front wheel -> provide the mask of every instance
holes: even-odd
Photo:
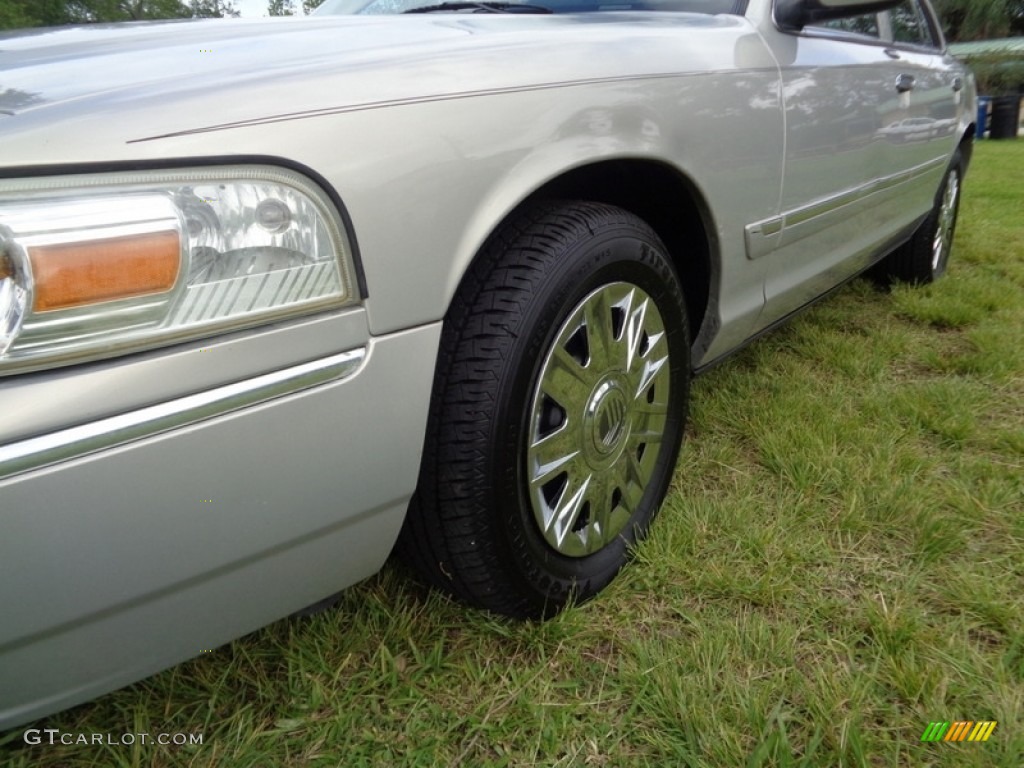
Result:
[[[678,278],[657,235],[637,217],[611,206],[575,202],[543,203],[527,208],[493,237],[461,285],[445,320],[419,486],[402,533],[400,549],[430,580],[466,602],[510,616],[528,618],[550,616],[572,600],[587,600],[609,583],[628,558],[629,548],[645,533],[667,490],[678,452],[686,416],[690,371],[688,331],[684,301]]]

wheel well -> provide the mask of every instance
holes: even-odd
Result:
[[[713,277],[717,277],[712,267],[712,248],[710,217],[699,193],[691,182],[672,168],[657,162],[638,160],[614,160],[580,167],[552,180],[536,191],[529,199],[579,199],[616,205],[638,216],[654,229],[666,246],[683,288],[687,306],[691,338],[697,338],[707,310]]]
[[[976,125],[972,123],[963,137],[959,146],[964,165],[965,172],[969,168],[972,157],[976,132]]]

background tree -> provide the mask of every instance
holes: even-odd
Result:
[[[68,14],[66,7],[68,3],[61,0],[0,0],[0,29],[7,29],[40,26],[50,26],[71,23],[72,19]]]
[[[322,4],[323,0],[300,0],[300,5],[297,11],[295,6],[296,0],[269,0],[267,9],[270,16],[288,16],[300,14],[307,15]]]
[[[240,12],[235,8],[231,0],[191,0],[190,6],[191,12],[191,16],[195,18],[209,18],[236,17],[240,16]]]
[[[174,18],[186,18],[191,15],[187,7],[179,0],[71,0],[64,3],[70,20],[77,23],[88,22],[109,22],[132,21]]]
[[[944,24],[949,40],[956,41],[990,39],[1004,37],[1014,32],[1018,34],[1024,33],[1024,0],[937,0],[936,5]]]
[[[0,0],[0,29],[19,28],[77,23],[114,22],[179,18],[206,18],[231,16],[238,17],[239,13],[231,0]]]
[[[290,16],[295,14],[294,0],[270,0],[267,8],[269,16]]]

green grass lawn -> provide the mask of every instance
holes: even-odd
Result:
[[[196,766],[403,765],[614,766],[1021,766],[1024,762],[1024,142],[979,145],[965,192],[960,231],[948,277],[931,287],[883,292],[860,280],[696,382],[689,432],[669,499],[635,561],[603,596],[544,625],[508,623],[431,594],[396,564],[345,594],[339,607],[311,618],[283,621],[177,668],[36,724],[74,732],[203,732],[202,747],[21,746],[21,729],[3,737],[0,758],[14,766]],[[922,744],[920,738],[930,720],[998,720],[988,743]]]

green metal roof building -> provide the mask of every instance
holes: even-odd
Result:
[[[950,52],[954,55],[960,57],[965,57],[991,54],[1018,55],[1024,58],[1024,37],[1014,37],[994,40],[953,43],[948,46]]]

